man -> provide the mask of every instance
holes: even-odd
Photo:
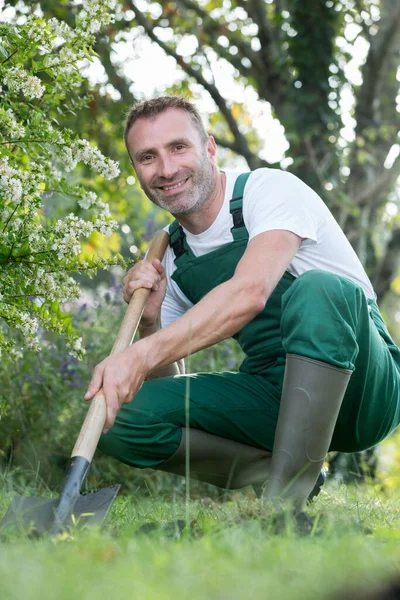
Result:
[[[103,387],[107,403],[107,422],[99,446],[103,451],[132,466],[154,468],[183,474],[189,447],[191,475],[223,487],[239,488],[250,484],[264,486],[268,499],[285,498],[301,507],[312,490],[328,450],[359,451],[375,445],[395,429],[400,420],[400,352],[388,334],[375,302],[373,289],[355,253],[324,203],[315,193],[292,174],[273,169],[260,169],[250,174],[224,173],[217,168],[215,140],[207,134],[194,106],[180,97],[161,97],[134,107],[128,115],[125,136],[127,149],[141,186],[150,200],[171,213],[176,219],[169,228],[170,246],[162,263],[141,261],[130,270],[124,281],[124,297],[127,302],[134,290],[143,287],[152,290],[140,326],[140,340],[120,354],[109,357],[96,367],[86,399]],[[247,355],[238,372],[183,375],[183,357],[231,336],[235,337]]]

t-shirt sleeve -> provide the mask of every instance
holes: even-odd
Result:
[[[290,231],[312,243],[318,243],[318,232],[322,214],[325,206],[319,196],[308,186],[295,176],[287,172],[275,169],[257,169],[250,177],[246,185],[243,203],[243,216],[250,239],[263,232],[275,230],[285,230]]]
[[[163,328],[170,324],[176,320],[183,315],[187,311],[188,307],[176,297],[176,294],[171,293],[171,286],[168,282],[167,287],[167,292],[161,308],[161,327]]]
[[[181,291],[171,277],[172,273],[174,270],[174,261],[171,248],[168,247],[161,262],[164,268],[167,279],[167,286],[166,295],[162,304],[160,313],[161,321],[161,327],[163,328],[175,321],[185,313],[192,305],[192,304]],[[168,233],[169,229],[168,226],[163,229]],[[147,258],[148,250],[145,253],[144,258]]]
[[[163,328],[175,321],[185,313],[193,305],[180,289],[176,283],[172,278],[172,274],[175,269],[173,254],[171,248],[168,247],[162,262],[167,279],[167,286],[166,295],[161,308],[161,327]]]

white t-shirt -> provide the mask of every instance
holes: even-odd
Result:
[[[243,199],[243,218],[250,240],[260,233],[273,230],[288,230],[304,238],[294,258],[288,267],[288,271],[296,278],[308,270],[317,269],[328,271],[352,280],[362,288],[367,298],[376,298],[372,286],[355,252],[331,213],[320,197],[309,187],[294,175],[277,169],[261,168],[252,172],[246,183]],[[187,241],[195,256],[201,256],[233,241],[231,230],[233,226],[229,203],[233,195],[234,184],[239,173],[226,172],[226,188],[224,202],[216,218],[210,227],[202,233],[195,235],[184,229]],[[161,321],[163,328],[181,316],[193,305],[180,289],[171,276],[176,268],[173,249],[168,247],[163,262],[167,278],[167,291],[161,312]]]

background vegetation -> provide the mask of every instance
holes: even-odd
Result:
[[[120,251],[125,259],[138,258],[155,230],[165,224],[169,217],[150,206],[137,185],[122,140],[124,114],[135,99],[135,72],[127,67],[127,57],[146,42],[156,45],[175,62],[178,75],[171,85],[162,87],[153,82],[153,94],[183,92],[207,109],[209,129],[219,144],[221,165],[245,169],[263,166],[286,168],[300,177],[321,195],[343,227],[373,282],[384,314],[395,338],[400,341],[399,326],[399,187],[395,185],[400,171],[398,119],[399,109],[399,69],[400,6],[396,0],[356,0],[336,1],[258,0],[195,2],[188,0],[135,3],[129,0],[116,6],[115,19],[96,35],[94,71],[86,59],[79,64],[84,75],[79,88],[79,110],[63,110],[61,126],[96,145],[104,155],[120,162],[121,174],[111,181],[96,177],[82,167],[66,178],[66,185],[89,186],[104,202],[108,202],[120,228],[108,239],[94,232],[82,247],[82,259],[91,258],[95,250],[108,259]],[[88,354],[83,364],[71,359],[62,341],[50,336],[43,337],[41,356],[27,353],[18,361],[5,358],[1,365],[3,414],[0,426],[4,441],[3,463],[23,466],[41,464],[43,476],[52,482],[46,450],[49,444],[55,449],[50,453],[60,457],[67,454],[85,406],[80,400],[93,365],[108,352],[110,319],[116,332],[123,308],[115,293],[123,271],[115,270],[112,276],[100,272],[91,281],[80,276],[76,278],[86,291],[76,307],[64,302],[60,309],[67,312],[72,308],[78,333],[83,335]],[[44,0],[39,5],[8,2],[2,13],[2,20],[31,17],[35,10],[46,19],[56,18],[73,28],[79,5],[63,0],[57,4]],[[262,111],[270,112],[272,126],[283,126],[287,143],[280,159],[272,165],[268,160],[268,141],[256,126]],[[241,354],[225,344],[192,360],[192,369],[236,368]],[[46,213],[52,218],[61,218],[78,208],[75,198],[56,195],[43,197]],[[341,458],[341,473],[362,472],[354,459]],[[239,101],[225,93],[227,80],[236,81]]]
[[[373,282],[381,307],[396,340],[400,344],[399,211],[399,77],[400,6],[397,0],[257,0],[168,1],[124,0],[115,8],[115,22],[110,22],[96,35],[94,64],[84,59],[78,64],[83,76],[76,91],[80,110],[63,110],[57,119],[79,139],[86,139],[119,164],[122,172],[111,181],[95,176],[83,166],[66,176],[64,193],[73,186],[88,187],[109,205],[119,227],[107,240],[96,231],[83,241],[80,260],[92,260],[95,251],[106,261],[114,261],[117,251],[127,260],[139,258],[155,230],[165,225],[169,217],[150,206],[138,187],[122,142],[124,113],[140,95],[126,57],[151,43],[165,53],[176,67],[177,79],[162,87],[154,80],[152,94],[183,92],[198,103],[218,144],[221,167],[240,169],[266,167],[290,169],[322,196],[344,229]],[[64,545],[62,540],[1,545],[0,589],[4,598],[54,598],[54,572],[61,584],[58,597],[100,598],[113,593],[118,597],[166,598],[180,596],[196,598],[282,597],[313,598],[357,597],[353,590],[391,581],[399,568],[399,539],[400,435],[396,433],[380,447],[376,472],[376,456],[336,457],[333,476],[309,513],[318,517],[305,539],[298,537],[293,523],[285,522],[277,538],[268,517],[249,490],[237,494],[221,493],[210,486],[191,484],[191,502],[187,504],[181,478],[131,469],[97,454],[86,481],[89,490],[108,483],[122,482],[124,495],[115,502],[105,533],[76,533],[74,545]],[[86,409],[82,400],[93,366],[109,352],[124,311],[120,287],[123,270],[113,266],[110,272],[99,271],[92,279],[76,276],[83,293],[78,302],[62,302],[57,310],[72,320],[87,352],[83,362],[71,356],[66,342],[55,333],[38,331],[42,352],[25,351],[20,358],[5,354],[0,363],[0,423],[2,482],[0,513],[5,511],[14,492],[50,494],[56,489]],[[2,22],[33,16],[57,19],[73,27],[80,4],[66,0],[25,3],[9,1],[0,12]],[[191,358],[190,370],[236,369],[241,359],[236,345],[225,342]],[[71,212],[79,211],[76,200],[67,193],[41,196],[47,218],[62,219]],[[286,150],[272,163],[268,133],[259,129],[260,117],[270,113],[270,130],[281,127],[286,139]],[[179,526],[162,528],[169,520],[178,518],[192,526],[181,539]],[[140,526],[153,523],[151,537],[136,535]],[[340,484],[349,473],[354,475],[351,488]],[[70,578],[79,568],[82,580]],[[49,86],[46,74],[37,74]],[[0,109],[6,107],[1,93]]]

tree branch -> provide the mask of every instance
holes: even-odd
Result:
[[[115,65],[111,62],[110,53],[110,43],[103,39],[96,44],[94,48],[96,52],[100,55],[101,62],[105,69],[109,81],[113,86],[121,95],[121,101],[128,105],[132,103],[133,97],[132,93],[130,91],[130,87],[125,78],[118,74]]]
[[[378,34],[371,39],[371,44],[367,59],[362,71],[363,82],[358,95],[358,100],[355,114],[355,118],[357,122],[356,133],[358,133],[373,123],[378,121],[377,115],[379,108],[378,98],[384,81],[387,75],[387,70],[392,52],[395,50],[397,42],[400,36],[400,5],[397,0],[383,0],[383,13]]]
[[[365,189],[353,199],[353,203],[359,206],[364,206],[368,204],[378,204],[381,197],[390,191],[400,175],[400,157],[399,155],[390,169],[385,169],[382,175],[373,186]]]
[[[275,66],[274,63],[278,55],[278,52],[274,45],[273,37],[272,37],[266,11],[266,5],[264,0],[248,0],[246,10],[251,17],[253,22],[257,24],[259,29],[258,36],[261,46],[260,55],[263,67],[264,79],[259,85],[262,90],[263,97],[273,105],[278,105],[282,100],[286,86],[287,85],[281,74]]]
[[[226,34],[227,36],[241,52],[241,56],[247,57],[255,68],[261,73],[262,71],[262,66],[259,54],[252,49],[250,44],[247,43],[240,35],[238,36],[229,31],[225,23],[219,23],[212,18],[209,13],[200,7],[198,3],[191,0],[180,0],[181,4],[190,10],[193,10],[203,21],[203,26],[208,35],[212,32],[219,34]],[[239,71],[243,72],[243,66],[240,61],[240,59],[236,59],[235,56],[230,55],[229,60]]]
[[[397,271],[399,262],[400,242],[400,228],[394,230],[390,241],[387,246],[385,255],[382,260],[377,270],[374,282],[374,289],[377,295],[378,301],[389,291],[391,283]]]
[[[20,208],[20,203],[17,203],[14,209],[8,218],[6,222],[2,231],[3,234],[6,231],[7,227],[14,215],[18,208]]]
[[[229,149],[237,154],[244,156],[243,152],[243,148],[235,141],[229,141],[218,136],[213,135],[214,138],[217,145],[223,148]],[[254,155],[254,166],[250,167],[253,169],[265,167],[271,167],[271,164],[257,156]]]
[[[12,140],[8,141],[0,142],[0,145],[10,144],[23,143],[43,143],[65,145],[65,142],[60,142],[43,139],[36,140],[34,139],[19,139],[15,140]]]
[[[19,48],[15,49],[5,60],[3,60],[1,64],[3,65],[13,57],[19,50]]]

